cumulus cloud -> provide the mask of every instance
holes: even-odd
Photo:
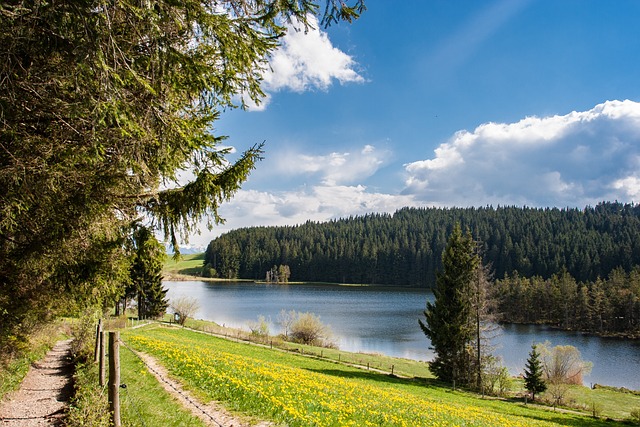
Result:
[[[360,182],[376,173],[378,169],[384,165],[390,153],[378,149],[371,145],[365,145],[362,149],[346,152],[334,152],[322,155],[312,155],[290,152],[281,156],[275,156],[278,160],[277,170],[281,173],[287,175],[306,175],[318,177],[323,185],[334,185],[351,184]]]
[[[272,56],[270,60],[271,69],[264,75],[265,87],[268,91],[275,91],[287,88],[297,92],[301,92],[314,88],[325,90],[329,87],[334,79],[342,84],[352,82],[364,82],[363,78],[354,69],[356,64],[352,57],[332,45],[326,32],[320,30],[317,20],[314,16],[309,16],[312,27],[307,30],[297,29],[290,25],[281,46]]]
[[[347,186],[334,186],[318,185],[290,191],[284,191],[276,193],[252,190],[240,190],[232,200],[221,207],[220,214],[227,219],[226,224],[215,227],[214,234],[218,235],[230,230],[242,227],[301,224],[309,220],[314,221],[326,221],[352,215],[362,215],[373,212],[386,212],[391,213],[403,206],[416,206],[417,202],[412,195],[395,195],[373,192],[369,192],[366,186],[361,185]],[[205,245],[211,239],[211,235],[207,235]]]
[[[266,108],[272,97],[271,93],[283,90],[290,90],[296,92],[303,92],[316,89],[327,90],[335,80],[342,84],[364,82],[364,78],[356,70],[357,64],[352,57],[333,45],[326,32],[322,31],[315,16],[309,16],[310,27],[305,30],[290,24],[279,48],[274,52],[269,60],[269,66],[263,74],[263,89],[266,93],[265,98],[258,104],[249,99],[245,99],[248,109],[255,111],[261,111]]]
[[[509,204],[539,206],[582,206],[604,200],[637,201],[640,191],[640,103],[627,100],[606,102],[586,111],[548,117],[528,117],[515,123],[486,123],[471,131],[461,131],[435,149],[433,157],[405,164],[406,177],[404,194],[411,194],[425,201],[440,205],[474,206],[490,204]]]

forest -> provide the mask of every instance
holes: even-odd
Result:
[[[305,281],[434,287],[436,272],[442,269],[441,255],[456,223],[471,232],[483,261],[495,278],[494,293],[502,320],[507,322],[548,324],[565,329],[587,331],[601,334],[637,336],[640,332],[640,205],[603,202],[593,207],[576,209],[500,207],[462,208],[404,208],[392,214],[372,214],[322,223],[308,222],[299,226],[279,227],[256,227],[234,230],[211,241],[205,253],[204,270],[211,276],[263,280],[274,266],[288,266],[291,281]]]
[[[521,277],[516,273],[495,282],[494,297],[498,304],[499,319],[504,322],[513,323],[532,323],[549,325],[567,330],[575,330],[602,335],[628,336],[636,338],[640,336],[640,267],[636,267],[627,273],[621,268],[616,268],[605,278],[599,278],[594,281],[578,282],[566,271],[554,275],[548,279],[542,279],[539,275],[529,278]]]
[[[264,279],[267,271],[275,265],[289,265],[290,280],[431,287],[435,282],[435,271],[441,268],[441,255],[454,224],[459,223],[463,230],[468,229],[477,241],[484,264],[489,265],[496,279],[516,272],[523,277],[540,277],[545,280],[565,270],[578,281],[584,282],[606,277],[617,267],[627,272],[640,263],[640,205],[603,201],[594,207],[575,209],[513,207],[447,208],[403,208],[392,214],[372,214],[320,223],[310,221],[297,226],[244,228],[229,232],[211,241],[206,250],[204,264],[221,277],[234,278]]]

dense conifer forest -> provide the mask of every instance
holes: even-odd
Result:
[[[496,279],[493,290],[502,321],[508,322],[549,324],[565,329],[579,330],[608,335],[640,336],[640,205],[603,202],[594,207],[576,209],[500,207],[462,208],[404,208],[393,214],[373,214],[321,223],[309,222],[298,226],[282,227],[257,227],[234,230],[212,241],[206,251],[203,272],[210,276],[234,277],[264,280],[268,270],[287,265],[291,281],[306,281],[434,287],[436,270],[441,270],[441,255],[455,224],[469,230],[477,243],[479,252]]]
[[[232,231],[213,240],[206,249],[205,264],[222,277],[264,279],[266,272],[275,265],[289,265],[292,281],[312,281],[433,287],[436,271],[441,265],[441,255],[455,222],[468,229],[479,243],[484,263],[490,265],[495,278],[501,278],[516,272],[522,277],[550,278],[555,274],[565,270],[578,281],[585,282],[607,277],[617,267],[628,273],[636,265],[640,265],[640,205],[604,202],[594,207],[575,209],[503,207],[457,208],[404,208],[392,214],[372,214],[320,223],[310,222],[297,226],[244,228]]]

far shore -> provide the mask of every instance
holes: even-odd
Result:
[[[280,283],[268,282],[263,280],[247,279],[233,278],[235,279],[212,278],[190,275],[168,272],[164,272],[163,281],[198,281],[224,283],[235,283],[239,282],[259,284],[290,285],[324,285],[337,286],[360,287],[364,287],[377,286],[382,287],[399,288],[396,286],[384,285],[356,284],[325,282],[290,281],[285,283]]]

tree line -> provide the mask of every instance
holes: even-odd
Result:
[[[537,276],[547,279],[564,270],[579,282],[592,281],[608,276],[617,267],[627,272],[640,263],[640,205],[603,201],[594,207],[561,209],[555,208],[505,207],[455,208],[403,208],[392,214],[372,214],[320,223],[310,221],[297,226],[243,228],[229,232],[211,241],[206,250],[204,263],[209,268],[215,269],[220,277],[236,277],[262,279],[272,265],[289,265],[292,280],[434,287],[436,270],[442,267],[441,255],[456,222],[464,229],[469,229],[474,239],[481,242],[482,263],[490,266],[495,277],[502,278],[515,272],[524,278]]]
[[[620,267],[615,269],[606,277],[587,282],[578,282],[567,271],[563,271],[547,279],[537,276],[530,278],[523,277],[515,273],[497,281],[495,285],[495,293],[501,315],[503,321],[513,323],[535,323],[553,325],[563,329],[584,331],[607,335],[616,334],[636,336],[640,335],[640,267],[636,267],[627,273]]]

